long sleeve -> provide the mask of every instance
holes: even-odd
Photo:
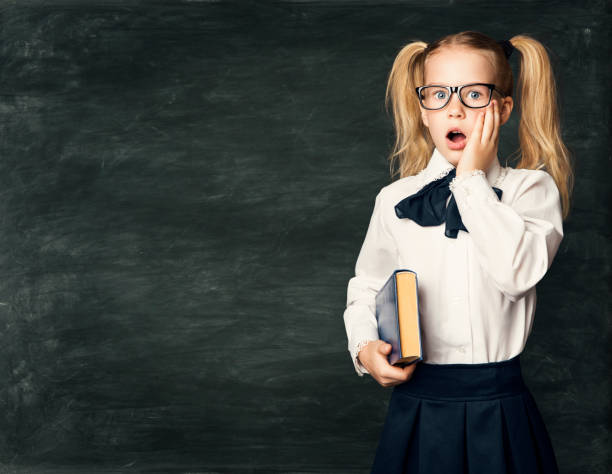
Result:
[[[357,359],[358,352],[366,342],[379,340],[377,323],[375,315],[375,296],[386,280],[396,268],[397,260],[397,248],[395,242],[384,223],[382,189],[376,197],[373,211],[365,238],[355,265],[355,276],[349,280],[347,290],[347,302],[344,314],[344,319],[348,340],[348,348],[356,371],[359,376],[370,372],[361,365]]]
[[[511,203],[506,203],[499,201],[483,172],[474,172],[456,177],[449,186],[455,198],[463,222],[475,245],[479,262],[497,287],[513,302],[522,297],[542,279],[551,265],[563,237],[562,214],[559,192],[553,179],[548,173],[542,170],[523,170],[520,176],[521,181]]]

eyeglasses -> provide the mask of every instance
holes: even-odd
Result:
[[[450,100],[453,92],[456,92],[462,104],[469,108],[482,108],[488,106],[491,100],[493,91],[497,91],[503,98],[507,96],[497,89],[494,84],[486,83],[473,83],[459,86],[446,86],[436,85],[422,86],[415,88],[417,94],[422,107],[429,110],[437,110],[446,106]]]

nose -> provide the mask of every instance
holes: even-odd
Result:
[[[449,116],[456,117],[462,117],[465,113],[464,106],[461,102],[459,97],[458,92],[453,92],[450,97],[449,103],[447,105],[447,112]]]

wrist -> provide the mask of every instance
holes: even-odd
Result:
[[[362,359],[359,357],[363,357],[366,353],[366,349],[368,349],[371,345],[371,344],[375,342],[374,340],[367,340],[369,341],[364,341],[358,348],[357,352],[356,357],[358,361],[362,362]]]
[[[359,356],[363,354],[363,350],[371,343],[376,341],[372,339],[366,339],[359,342],[356,347],[355,354],[355,358],[359,361],[360,361]]]
[[[456,178],[467,176],[472,176],[480,174],[485,174],[483,170],[478,168],[467,168],[463,169],[457,169],[456,174]]]

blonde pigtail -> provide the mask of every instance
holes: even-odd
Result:
[[[397,55],[389,75],[386,92],[385,103],[388,111],[392,108],[391,114],[393,119],[395,131],[395,143],[389,158],[390,173],[392,178],[398,173],[400,178],[416,174],[425,167],[434,148],[434,144],[420,118],[420,105],[414,88],[421,85],[423,78],[423,52],[428,45],[421,41],[415,41],[404,46]]]
[[[570,197],[573,187],[574,177],[570,160],[570,154],[562,139],[557,99],[556,84],[550,60],[545,48],[540,42],[528,36],[518,35],[509,40],[520,53],[520,70],[517,88],[519,95],[520,120],[519,124],[520,160],[515,168],[536,169],[544,169],[553,177],[560,193],[564,219],[569,215]]]

